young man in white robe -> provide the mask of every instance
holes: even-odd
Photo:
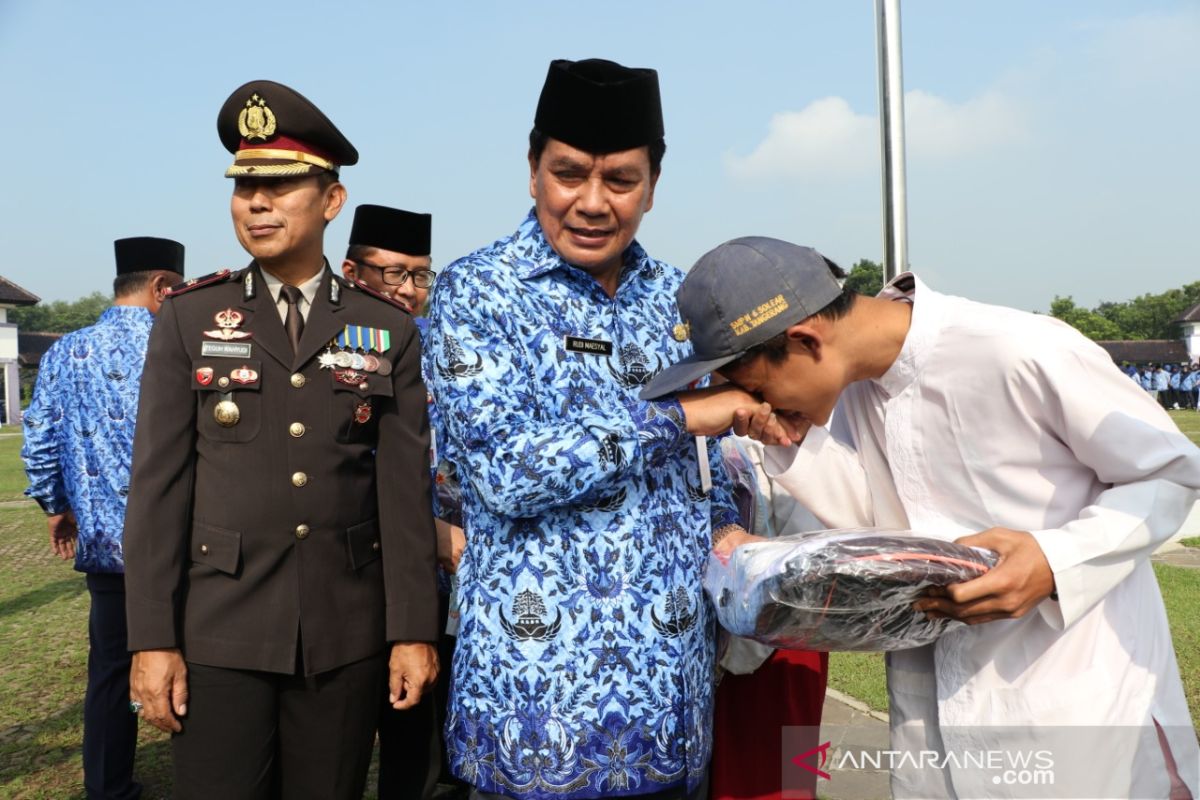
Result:
[[[992,549],[1001,559],[989,573],[918,600],[915,610],[965,621],[929,646],[887,655],[892,749],[939,754],[891,773],[894,797],[949,798],[979,796],[1199,797],[1200,756],[1150,555],[1179,529],[1200,494],[1200,453],[1154,401],[1123,375],[1102,349],[1059,320],[940,294],[906,272],[873,298],[843,291],[838,268],[813,249],[753,236],[726,243],[702,257],[678,290],[678,304],[696,354],[653,379],[642,397],[659,397],[714,369],[764,403],[721,417],[721,388],[679,394],[692,433],[713,434],[728,426],[766,442],[767,473],[830,527],[881,526]],[[1004,775],[967,764],[973,753],[1049,753],[1055,786],[996,787]],[[716,548],[727,551],[754,539],[739,532]]]

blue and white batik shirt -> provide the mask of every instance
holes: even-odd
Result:
[[[41,358],[33,400],[25,413],[22,455],[30,485],[24,494],[40,501],[50,512],[74,511],[79,534],[76,546],[75,569],[91,573],[123,573],[122,534],[131,467],[132,447],[139,392],[149,335],[154,319],[150,311],[142,306],[114,306],[105,310],[95,325],[65,335]]]
[[[710,757],[713,686],[714,624],[700,585],[714,527],[738,520],[716,444],[710,442],[712,490],[705,492],[697,440],[688,434],[677,401],[641,402],[637,392],[654,373],[691,353],[674,301],[683,273],[649,257],[636,241],[628,248],[615,297],[609,297],[589,274],[564,262],[548,243],[532,212],[513,235],[452,264],[440,275],[433,293],[425,358],[427,378],[439,412],[439,455],[455,464],[462,484],[467,547],[459,569],[461,616],[445,735],[454,773],[481,790],[523,798],[623,797],[697,785]]]

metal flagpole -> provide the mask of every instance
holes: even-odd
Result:
[[[884,277],[885,283],[908,269],[907,240],[907,223],[904,118],[900,13],[900,0],[876,0],[880,114],[883,211]]]

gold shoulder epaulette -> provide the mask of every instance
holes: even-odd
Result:
[[[223,282],[229,279],[232,274],[231,270],[227,268],[201,277],[194,278],[172,286],[166,293],[166,297],[175,297],[200,287],[212,285]]]
[[[353,285],[360,290],[367,294],[375,297],[386,302],[410,315],[411,317],[411,311],[402,302],[380,292],[371,287],[362,280],[356,280]]]

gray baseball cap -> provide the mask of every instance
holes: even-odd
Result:
[[[702,256],[687,275],[677,294],[677,304],[687,333],[693,345],[693,354],[656,375],[641,392],[641,399],[651,400],[671,393],[741,356],[749,349],[772,338],[794,324],[821,311],[842,293],[841,282],[831,273],[829,261],[816,250],[767,237],[743,237],[726,242]]]

